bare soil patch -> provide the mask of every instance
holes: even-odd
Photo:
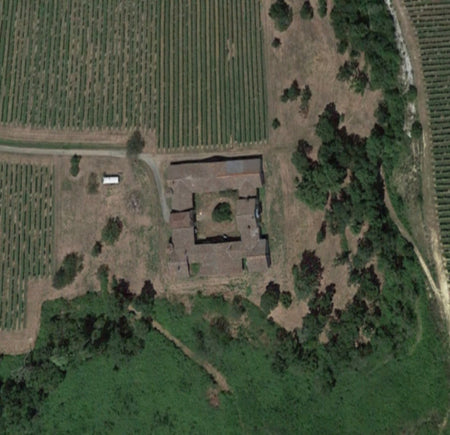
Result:
[[[68,174],[69,158],[60,156],[57,166],[56,187],[58,201],[57,208],[56,249],[57,265],[70,252],[77,252],[84,255],[84,269],[71,288],[85,291],[98,289],[99,285],[96,276],[96,271],[101,264],[107,264],[113,274],[130,282],[130,287],[134,292],[139,292],[145,280],[153,278],[159,269],[160,260],[161,238],[165,232],[165,227],[160,216],[159,203],[153,178],[143,163],[139,163],[138,170],[132,167],[128,159],[110,158],[94,158],[82,157],[79,174],[75,179]],[[90,254],[96,240],[101,241],[101,232],[109,217],[117,217],[123,222],[123,230],[117,242],[112,247],[103,243],[102,253],[96,258]],[[103,173],[120,174],[121,180],[119,185],[105,186],[100,183]],[[90,173],[97,174],[100,185],[97,193],[89,194],[87,188]],[[136,202],[130,201],[130,195],[139,199],[139,208],[135,206]]]

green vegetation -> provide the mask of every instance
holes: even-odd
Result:
[[[441,37],[449,33],[449,24],[447,18],[450,13],[450,4],[446,1],[437,3],[429,2],[418,3],[411,0],[404,1],[408,14],[414,25],[420,49],[420,56],[422,67],[425,87],[427,91],[427,101],[430,131],[432,142],[429,146],[432,150],[434,160],[433,164],[438,215],[440,223],[440,239],[446,259],[447,272],[450,272],[450,233],[448,223],[448,211],[450,207],[450,202],[448,193],[449,187],[448,173],[449,163],[449,149],[450,137],[448,129],[449,119],[449,111],[448,88],[444,84],[447,80],[448,69],[446,65],[450,62],[449,39]],[[411,86],[407,93],[408,101],[414,101],[417,96],[417,89]],[[417,123],[412,132],[413,137],[418,138],[423,134]]]
[[[326,236],[326,225],[327,225],[326,221],[323,221],[321,226],[317,234],[316,239],[317,244],[319,244],[323,242],[325,240]]]
[[[273,19],[275,23],[275,27],[280,31],[285,31],[289,27],[292,22],[293,18],[293,12],[291,7],[287,4],[285,0],[276,0],[271,6],[269,12],[269,16]]]
[[[311,1],[305,0],[300,10],[300,14],[301,18],[306,20],[310,20],[313,18],[314,14],[314,10],[310,2]]]
[[[123,224],[119,217],[110,217],[102,231],[102,240],[108,245],[113,245],[119,238],[123,228]]]
[[[230,204],[227,202],[221,202],[217,204],[213,210],[212,215],[212,220],[219,223],[224,222],[231,221],[233,220],[233,216]]]
[[[70,161],[71,165],[70,170],[70,174],[74,177],[76,177],[78,175],[80,168],[79,170],[80,159],[81,161],[81,156],[74,154],[76,155],[73,155]]]
[[[102,292],[104,292],[108,291],[109,278],[109,274],[110,270],[109,271],[109,266],[105,264],[103,264],[98,268],[97,273],[97,277],[100,283],[100,287]]]
[[[0,77],[0,124],[55,128],[133,131],[137,126],[144,131],[155,129],[159,147],[190,147],[229,144],[230,138],[241,143],[265,141],[268,133],[263,41],[260,0],[209,0],[205,3],[200,0],[141,0],[125,4],[120,0],[96,3],[86,0],[76,0],[62,4],[57,0],[24,0],[23,2],[9,1],[1,12],[6,24],[0,28],[0,64],[8,66]],[[52,43],[47,35],[52,35],[59,43]],[[77,25],[73,26],[73,17],[77,17]]]
[[[272,122],[272,127],[274,130],[278,129],[281,125],[281,124],[278,118],[274,118]]]
[[[145,142],[139,130],[136,130],[132,135],[127,142],[126,147],[127,156],[130,157],[135,157],[139,155],[143,150],[145,146]]]
[[[199,273],[200,269],[200,263],[193,263],[189,265],[191,266],[190,267],[189,272],[191,277],[194,277]]]
[[[77,274],[82,271],[83,267],[83,256],[77,253],[70,253],[65,256],[62,264],[55,274],[53,278],[53,286],[58,289],[62,288],[73,283]]]
[[[423,130],[422,125],[419,120],[418,122],[417,120],[412,124],[411,131],[411,135],[413,139],[420,139],[422,136]]]
[[[280,287],[276,282],[271,281],[266,287],[265,291],[261,297],[260,305],[262,310],[266,315],[270,313],[278,304],[280,299]]]
[[[280,301],[284,308],[289,308],[292,303],[292,295],[291,293],[287,291],[283,291],[280,296]]]
[[[318,290],[319,286],[320,286],[324,269],[322,266],[320,259],[314,252],[316,251],[304,250],[300,264],[293,266],[294,284],[297,295],[300,299],[304,299],[309,298],[312,293]]]
[[[0,166],[0,318],[0,330],[11,330],[23,328],[26,323],[26,313],[27,285],[29,278],[50,276],[53,272],[54,209],[54,168],[50,166],[19,164],[1,161]]]
[[[301,94],[301,90],[298,84],[297,80],[294,80],[289,88],[284,89],[282,96],[280,98],[282,102],[295,101]]]
[[[156,85],[159,90],[154,109],[157,117],[158,147],[175,148],[192,148],[200,145],[221,146],[234,142],[245,144],[265,141],[268,135],[266,85],[265,80],[264,44],[261,19],[261,0],[175,0],[169,1],[153,0],[156,18],[154,23],[146,22],[147,26],[159,35],[155,60],[159,61],[156,70]]]
[[[327,15],[328,9],[327,0],[319,0],[318,3],[318,13],[321,18],[323,18]]]
[[[96,241],[91,251],[91,255],[94,257],[98,257],[101,254],[103,246],[101,242],[100,241]]]
[[[273,48],[277,48],[281,45],[281,41],[280,38],[275,38],[273,39],[271,44]]]
[[[337,80],[349,82],[351,87],[356,93],[364,94],[365,90],[369,84],[369,78],[365,70],[359,70],[359,62],[356,60],[351,60],[349,61],[345,61],[343,65],[340,66],[339,71],[337,75]]]

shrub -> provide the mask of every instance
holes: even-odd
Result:
[[[423,132],[422,124],[418,121],[417,120],[412,124],[411,131],[412,138],[416,139],[420,139],[422,136],[422,130]]]
[[[97,193],[99,188],[99,184],[98,177],[96,173],[91,172],[89,175],[88,180],[87,190],[88,194],[93,194]]]
[[[96,241],[91,251],[91,255],[94,257],[98,257],[101,254],[102,250],[102,244],[100,241]]]
[[[144,147],[145,147],[145,142],[139,130],[136,130],[132,135],[127,142],[127,148],[126,152],[128,157],[134,157],[141,153],[142,152]]]
[[[413,102],[416,100],[417,96],[417,89],[414,85],[410,85],[408,90],[406,94],[407,101],[409,102]]]
[[[230,204],[227,202],[222,202],[218,204],[217,204],[212,213],[212,218],[214,222],[218,222],[219,223],[228,221],[232,221],[232,212]]]
[[[291,101],[295,101],[301,94],[301,90],[298,84],[297,80],[294,80],[289,88],[284,89],[283,94],[281,97],[281,101],[284,102]]]
[[[79,165],[81,158],[81,156],[74,154],[76,155],[73,155],[70,161],[71,165],[70,170],[70,174],[74,177],[76,177],[78,175],[80,168],[79,170]]]
[[[290,292],[286,291],[285,291],[281,293],[280,297],[280,301],[282,305],[286,308],[289,308],[292,303],[292,295]]]
[[[265,291],[261,297],[261,301],[260,304],[262,311],[266,314],[270,313],[278,304],[280,297],[280,285],[274,282],[272,280],[267,286]]]
[[[310,20],[312,19],[314,15],[314,11],[312,7],[310,2],[307,0],[303,3],[302,9],[301,7],[300,14],[301,18],[305,19],[306,20]]]
[[[318,5],[318,13],[321,18],[325,17],[327,14],[327,0],[319,0]]]
[[[97,269],[97,273],[96,275],[98,280],[100,281],[101,291],[104,292],[108,291],[109,270],[109,269],[108,265],[104,264],[103,264]]]
[[[293,269],[295,290],[300,298],[307,298],[319,288],[321,282],[324,269],[322,266],[320,259],[315,253],[315,251],[305,250],[302,255],[302,259],[299,265],[294,265]]]
[[[279,122],[278,118],[274,118],[272,122],[272,128],[274,129],[278,129],[281,125],[280,120]]]
[[[271,45],[272,45],[273,48],[277,48],[281,45],[281,41],[280,38],[274,38]]]
[[[77,253],[71,253],[66,255],[64,259],[62,264],[55,274],[53,278],[53,286],[58,289],[60,289],[70,284],[74,281],[76,276],[83,268],[83,256]]]
[[[275,27],[280,31],[285,31],[289,27],[291,23],[293,18],[293,14],[292,9],[284,0],[276,0],[271,6],[269,10],[269,16],[273,19],[275,23]]]
[[[102,231],[102,239],[107,245],[112,245],[118,240],[123,228],[123,224],[119,217],[110,217]]]
[[[327,225],[326,221],[323,221],[319,230],[317,234],[316,239],[317,244],[319,244],[325,240],[326,236],[326,225]]]

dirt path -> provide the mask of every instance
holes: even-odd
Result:
[[[407,10],[402,0],[392,0],[400,25],[409,55],[414,73],[415,85],[417,89],[417,108],[419,117],[423,126],[423,152],[421,172],[422,172],[422,192],[425,226],[435,265],[438,278],[438,287],[439,292],[435,293],[443,307],[450,333],[450,299],[447,273],[440,243],[440,228],[437,213],[437,206],[435,202],[434,174],[433,169],[432,140],[430,123],[428,109],[428,99],[423,72],[419,45],[414,27],[409,18]],[[418,251],[416,246],[413,242],[414,249]]]
[[[27,142],[56,143],[103,144],[113,146],[119,146],[123,147],[129,137],[129,132],[97,131],[80,131],[43,129],[39,128],[15,127],[0,125],[0,137],[4,140],[9,140]]]
[[[450,302],[447,282],[445,279],[445,286],[440,282],[438,287],[435,282],[429,269],[423,257],[412,238],[399,219],[391,202],[387,189],[385,184],[384,189],[384,196],[386,207],[387,207],[391,218],[398,228],[401,234],[413,247],[422,269],[432,290],[440,305],[447,325],[448,331],[450,331]],[[384,181],[384,173],[382,169],[381,173]]]
[[[160,324],[157,321],[153,320],[152,324],[154,328],[172,342],[189,358],[197,364],[204,368],[207,373],[211,376],[223,392],[231,392],[231,389],[228,384],[225,377],[214,367],[209,363],[200,359],[193,351],[186,346],[179,340],[175,337]]]
[[[82,149],[72,149],[68,150],[64,149],[55,149],[33,148],[0,145],[0,152],[8,153],[32,155],[71,156],[75,154],[83,156],[98,157],[108,157],[125,158],[126,154],[125,150],[104,150],[100,149],[96,150]],[[166,222],[169,222],[169,217],[170,213],[164,192],[163,184],[158,165],[153,157],[149,154],[142,154],[138,157],[149,166],[153,174],[158,191],[163,217]]]

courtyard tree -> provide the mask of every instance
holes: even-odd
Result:
[[[212,218],[214,222],[219,222],[217,223],[232,221],[232,212],[230,204],[227,202],[219,202],[215,207],[212,213]]]

